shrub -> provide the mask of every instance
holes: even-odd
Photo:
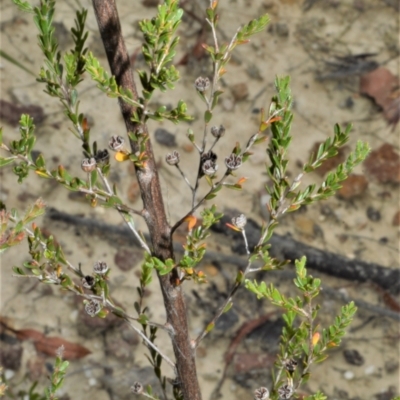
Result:
[[[36,131],[33,119],[27,113],[21,116],[18,140],[7,142],[0,138],[0,145],[7,156],[0,158],[0,166],[12,165],[19,182],[23,182],[32,170],[41,178],[52,180],[71,191],[85,194],[87,203],[93,207],[109,208],[118,212],[145,253],[132,311],[125,309],[114,302],[108,281],[112,270],[103,260],[95,262],[90,274],[68,260],[60,244],[33,222],[45,209],[45,203],[39,199],[21,216],[14,210],[1,212],[2,238],[0,245],[1,252],[27,238],[31,260],[13,269],[15,274],[29,277],[74,293],[82,299],[87,313],[94,318],[108,318],[111,313],[125,321],[142,339],[149,352],[149,360],[161,385],[162,393],[154,393],[151,387],[144,388],[142,382],[132,383],[132,391],[150,398],[201,399],[201,392],[196,373],[195,355],[197,346],[213,328],[219,317],[230,309],[239,288],[243,286],[259,298],[265,298],[282,311],[285,324],[274,369],[272,386],[255,388],[254,397],[258,399],[289,399],[295,397],[299,387],[309,379],[312,365],[325,360],[329,348],[338,346],[356,311],[354,303],[347,304],[329,327],[322,328],[316,323],[319,307],[314,301],[321,289],[321,281],[307,274],[305,257],[295,261],[294,297],[286,297],[276,286],[254,279],[254,272],[281,269],[286,263],[270,257],[268,243],[281,216],[333,195],[358,163],[364,160],[370,150],[367,144],[358,142],[354,151],[318,186],[314,184],[302,187],[303,177],[317,168],[326,160],[334,156],[349,139],[350,125],[343,128],[336,124],[333,137],[323,142],[294,179],[287,177],[288,151],[292,138],[291,127],[293,116],[289,77],[277,77],[275,81],[276,94],[267,109],[262,111],[257,132],[251,134],[241,143],[229,143],[229,136],[222,125],[211,125],[218,114],[219,100],[224,93],[219,84],[236,46],[246,44],[252,36],[264,30],[269,21],[268,15],[262,15],[239,28],[228,43],[220,44],[216,28],[218,23],[217,1],[211,1],[206,11],[206,20],[212,33],[213,43],[202,45],[213,63],[212,77],[197,77],[192,88],[204,103],[203,130],[198,132],[188,129],[187,137],[194,147],[197,155],[197,165],[182,167],[179,152],[173,151],[165,156],[166,164],[177,169],[187,185],[191,204],[178,221],[170,223],[167,216],[147,121],[170,121],[175,124],[183,124],[192,120],[184,100],[169,109],[165,104],[154,107],[158,93],[173,90],[180,77],[173,63],[179,39],[177,32],[183,13],[176,0],[166,0],[153,19],[139,22],[143,38],[142,52],[147,68],[137,71],[136,79],[140,80],[140,91],[135,84],[114,1],[92,1],[110,66],[111,75],[85,46],[88,35],[85,26],[87,10],[76,12],[75,26],[71,31],[74,47],[64,54],[59,51],[54,33],[53,20],[55,1],[44,0],[36,7],[19,0],[12,0],[19,8],[32,14],[39,32],[39,46],[44,56],[44,64],[37,79],[44,84],[46,93],[60,101],[71,126],[71,131],[83,148],[82,173],[76,177],[62,165],[54,169],[47,167],[49,154],[35,154]],[[268,209],[269,219],[264,222],[255,245],[249,243],[246,233],[247,217],[243,214],[236,215],[227,226],[243,237],[243,246],[247,255],[247,266],[238,272],[229,294],[196,339],[190,339],[184,290],[188,280],[198,284],[207,284],[208,277],[198,268],[207,251],[206,244],[211,228],[221,220],[223,214],[210,201],[217,196],[230,196],[243,189],[247,178],[240,176],[240,168],[252,155],[251,150],[257,146],[266,146],[266,173],[271,181],[265,188],[269,196]],[[108,96],[118,99],[127,132],[125,136],[115,135],[110,138],[107,149],[80,109],[79,87],[83,79],[89,77],[97,83],[97,87]],[[110,173],[113,169],[109,149],[118,163],[132,163],[139,184],[143,207],[140,211],[125,204]],[[145,294],[155,274],[159,280],[167,320],[165,324],[151,320]],[[157,329],[166,330],[170,336],[175,359],[171,359],[156,343]],[[52,399],[63,380],[66,366],[59,354],[56,362],[59,368],[47,395]],[[174,252],[174,233],[186,222],[188,226],[182,255]],[[232,147],[222,162],[218,162],[214,146],[221,141]],[[144,218],[149,234],[144,234],[135,227],[137,218]],[[173,379],[168,381],[162,363],[172,369]],[[319,391],[305,399],[326,399]]]

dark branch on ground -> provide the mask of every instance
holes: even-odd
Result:
[[[371,281],[387,290],[399,291],[399,274],[398,270],[359,260],[355,261],[340,255],[323,251],[304,244],[289,237],[274,234],[271,240],[271,254],[275,257],[281,258],[298,259],[303,255],[307,255],[307,268],[316,270],[334,276],[352,281],[366,282]],[[104,223],[100,220],[86,218],[80,215],[73,215],[50,208],[45,215],[51,220],[65,223],[79,229],[85,230],[88,235],[93,235],[110,243],[114,246],[133,245],[132,234],[128,227],[123,225],[119,226]],[[231,264],[244,269],[247,264],[247,258],[232,254],[225,254],[221,252],[207,251],[203,260],[223,264]],[[386,316],[396,320],[400,320],[400,313],[371,304],[361,300],[355,300],[357,306],[378,315]],[[352,301],[336,290],[323,285],[325,293],[344,302]],[[292,279],[296,276],[293,271],[287,270],[271,271],[267,274],[277,275],[284,279]],[[174,242],[174,250],[177,254],[183,252],[181,243]],[[219,231],[225,230],[221,223]],[[231,230],[225,233],[230,235]],[[139,243],[134,244],[139,248]],[[365,271],[359,271],[365,267]],[[342,269],[344,273],[340,274]]]

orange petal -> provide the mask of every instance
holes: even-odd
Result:
[[[312,339],[312,343],[314,347],[318,342],[320,339],[320,333],[316,332],[313,336]]]
[[[226,223],[227,226],[232,229],[238,232],[242,232],[240,231],[242,230],[237,227],[229,223]]]
[[[82,122],[82,127],[84,131],[87,131],[89,128],[89,126],[87,118],[84,118]]]
[[[129,155],[123,152],[120,151],[116,153],[115,156],[116,161],[120,162],[127,161],[125,160],[129,159]]]
[[[197,220],[196,216],[190,215],[184,219],[186,220],[184,221],[188,222],[188,230],[191,231],[196,224]]]

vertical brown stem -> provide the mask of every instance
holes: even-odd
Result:
[[[201,400],[201,394],[197,376],[194,350],[190,345],[190,341],[187,323],[186,307],[182,290],[180,286],[175,286],[174,271],[171,275],[159,276],[167,317],[167,321],[172,328],[172,343],[176,360],[177,377],[180,383],[185,400]],[[136,173],[140,187],[143,204],[143,214],[150,233],[153,255],[162,260],[169,258],[174,258],[171,230],[167,220],[161,190],[160,183],[150,139],[146,143],[146,151],[148,158],[145,168],[136,168]],[[122,35],[120,23],[116,6],[115,0],[93,0],[93,5],[102,39],[112,74],[116,77],[117,85],[130,90],[137,100],[137,92],[130,66],[129,58]],[[128,132],[135,132],[138,128],[137,124],[132,122],[130,118],[135,109],[120,99],[119,103],[126,127]],[[138,150],[137,145],[131,141],[131,146],[134,153]],[[142,126],[143,131],[148,134],[146,126]]]

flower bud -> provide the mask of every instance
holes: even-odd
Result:
[[[211,134],[216,138],[221,138],[225,133],[225,127],[222,125],[218,126],[220,127],[216,126],[211,127]]]

